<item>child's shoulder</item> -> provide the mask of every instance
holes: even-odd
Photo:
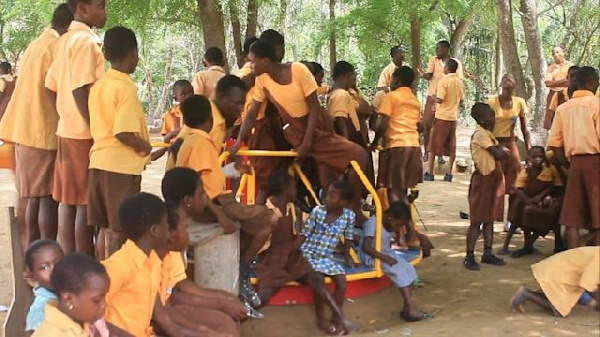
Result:
[[[347,218],[348,219],[352,220],[356,218],[356,215],[354,211],[350,209],[346,208],[344,208],[343,213],[343,217]]]

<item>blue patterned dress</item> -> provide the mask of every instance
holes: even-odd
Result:
[[[353,240],[353,234],[355,223],[355,213],[348,209],[344,209],[342,215],[332,223],[326,223],[327,210],[325,206],[318,206],[314,208],[301,233],[306,239],[300,248],[305,259],[309,261],[315,271],[332,276],[345,274],[344,266],[334,260],[334,251],[340,240],[342,234],[346,240]]]

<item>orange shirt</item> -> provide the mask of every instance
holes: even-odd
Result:
[[[74,20],[69,27],[68,32],[59,38],[55,59],[48,71],[45,81],[45,86],[51,90],[57,93],[57,110],[60,118],[57,127],[57,135],[64,138],[79,139],[92,139],[89,125],[82,116],[77,106],[72,91],[78,88],[93,84],[101,78],[104,74],[105,59],[99,45],[99,39],[86,24]]]
[[[194,94],[202,95],[210,99],[214,99],[217,84],[220,79],[226,75],[225,71],[222,67],[218,66],[211,66],[206,70],[196,73],[194,78],[192,84],[194,90]]]
[[[98,81],[92,88],[89,95],[90,123],[91,132],[94,142],[90,152],[90,168],[129,175],[140,175],[150,160],[150,156],[141,156],[132,148],[120,142],[115,136],[120,133],[133,133],[149,143],[150,139],[145,115],[137,94],[137,88],[134,81],[125,73],[110,69],[103,78]]]
[[[165,257],[162,261],[160,291],[159,295],[162,303],[165,304],[172,293],[174,287],[180,282],[186,279],[187,277],[185,269],[186,267],[181,252],[171,251]]]
[[[496,138],[501,137],[509,137],[514,136],[514,128],[519,117],[524,117],[527,113],[528,109],[525,100],[519,97],[512,96],[512,109],[502,109],[498,95],[488,99],[488,103],[495,112],[495,125],[492,132]]]
[[[441,59],[440,59],[435,56],[433,56],[429,59],[427,68],[426,73],[432,73],[433,75],[429,82],[428,96],[433,96],[437,93],[438,83],[444,76],[444,72],[445,62]],[[458,67],[456,72],[461,80],[464,79],[463,67],[461,62],[457,59],[453,58],[454,60],[458,62]]]
[[[252,69],[251,62],[246,62],[241,68],[231,73],[234,75],[240,78],[242,78],[252,73]]]
[[[329,94],[328,103],[328,111],[332,119],[332,120],[339,117],[344,118],[349,118],[351,121],[356,131],[360,131],[360,123],[353,98],[347,90],[341,89],[335,89]]]
[[[457,120],[459,106],[461,101],[464,101],[465,96],[464,91],[464,84],[458,74],[454,73],[446,74],[438,83],[438,87],[436,93],[436,97],[442,99],[444,103],[437,103],[436,106],[435,118],[443,120],[452,121]]]
[[[54,29],[46,28],[42,34],[28,46],[21,61],[21,72],[11,99],[7,107],[5,114],[0,123],[0,138],[5,140],[40,149],[55,150],[57,146],[56,132],[58,120],[58,114],[54,106],[45,93],[45,80],[46,74],[54,59],[59,35]]]
[[[378,89],[380,87],[389,87],[391,84],[392,76],[395,71],[398,68],[393,61],[389,65],[384,68],[380,74],[377,85]]]
[[[182,114],[180,108],[180,104],[177,104],[165,113],[163,121],[163,126],[161,131],[161,135],[164,136],[172,131],[177,129],[183,127],[183,121]]]
[[[225,186],[226,179],[219,164],[218,158],[220,151],[209,134],[202,130],[189,128],[187,136],[185,136],[184,141],[180,148],[177,158],[176,167],[188,167],[199,173],[202,179],[205,191],[211,199],[222,194],[226,191]]]
[[[562,64],[559,65],[555,63],[551,65],[547,68],[546,76],[545,77],[545,81],[554,81],[563,80],[567,78],[569,68],[573,65],[570,61],[565,60]],[[567,88],[565,87],[554,87],[549,90],[556,91],[561,91]]]
[[[291,63],[292,80],[290,84],[282,85],[276,82],[266,73],[261,75],[256,78],[255,86],[256,88],[253,100],[259,102],[265,102],[267,98],[265,91],[268,90],[272,99],[282,106],[291,117],[298,118],[306,116],[309,112],[309,107],[306,98],[315,92],[318,88],[315,79],[306,66],[298,62]]]
[[[389,147],[419,147],[420,143],[419,134],[417,129],[417,125],[420,121],[420,117],[421,105],[417,98],[413,93],[410,87],[400,87],[395,90],[388,93],[384,98],[380,108],[380,113],[390,117],[389,130],[387,133]]]
[[[51,301],[46,304],[45,309],[45,319],[38,329],[33,333],[32,337],[90,337],[90,324],[86,322],[82,325],[74,321],[56,307],[57,303],[56,301]]]
[[[321,85],[323,86],[318,87],[316,91],[318,96],[319,94],[320,96],[325,95],[330,92],[330,87],[326,85]]]
[[[213,120],[213,125],[211,131],[209,133],[215,145],[217,145],[220,150],[225,141],[226,133],[226,122],[222,114],[215,103],[212,100],[210,101]]]
[[[489,147],[498,145],[498,142],[490,131],[484,129],[478,125],[472,137],[470,147],[471,155],[476,168],[480,173],[482,175],[488,175],[494,171],[496,167],[496,160],[488,150]]]
[[[254,86],[248,90],[245,103],[244,108],[241,115],[241,119],[244,120],[249,112],[252,105],[254,95],[256,90]],[[255,119],[259,120],[265,117],[266,108],[267,104],[266,102],[262,102],[259,110],[257,114],[257,118]]]
[[[578,90],[573,93],[573,97],[568,101],[559,106],[556,111],[554,121],[549,136],[547,146],[558,147],[564,147],[566,156],[570,157],[574,155],[589,154],[596,154],[600,153],[600,98],[596,97],[592,92],[585,90]]]
[[[554,165],[550,164],[546,165],[543,165],[541,172],[536,179],[543,182],[553,182],[555,186],[563,186],[563,182],[561,177],[558,171]],[[516,184],[516,188],[525,188],[529,175],[526,169],[522,169],[517,177]]]
[[[137,337],[151,337],[151,331],[150,324],[156,298],[159,293],[161,278],[161,266],[162,262],[154,250],[147,256],[133,241],[127,240],[120,249],[106,260],[102,262],[106,269],[110,279],[110,289],[106,297],[106,310],[105,317],[106,321],[113,324]]]

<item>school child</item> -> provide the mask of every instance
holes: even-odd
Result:
[[[331,181],[330,175],[341,176],[353,160],[357,161],[364,172],[367,164],[367,154],[366,150],[340,136],[317,128],[317,121],[321,113],[316,91],[317,85],[312,75],[305,66],[300,63],[293,63],[283,64],[279,63],[274,46],[267,42],[259,41],[252,45],[250,55],[253,62],[256,79],[256,88],[252,106],[243,123],[236,144],[229,149],[231,153],[236,153],[254,125],[261,103],[269,101],[275,105],[283,124],[282,128],[286,139],[298,152],[298,161],[308,156],[314,158],[319,168],[319,176],[322,188],[326,189]],[[361,212],[361,197],[363,188],[357,174],[352,170],[348,175],[354,191],[354,197],[351,203],[351,208],[356,212]],[[365,217],[359,213],[359,224],[363,221]],[[326,175],[324,171],[332,172]]]
[[[273,56],[275,61],[281,63],[285,55],[285,40],[284,36],[275,30],[271,29],[267,29],[260,35],[259,41],[268,43],[273,46],[274,50]],[[312,68],[312,64],[308,66],[309,70]],[[252,59],[249,54],[250,61],[252,62]],[[258,75],[255,73],[257,77]]]
[[[173,85],[173,98],[176,103],[172,108],[165,113],[161,134],[165,143],[170,143],[174,141],[183,126],[182,116],[181,114],[180,105],[185,99],[193,94],[193,88],[191,83],[186,80],[178,80]]]
[[[352,210],[345,208],[352,197],[352,188],[345,180],[333,181],[329,187],[326,196],[325,205],[314,208],[295,242],[295,247],[300,247],[303,256],[310,264],[321,280],[326,276],[331,277],[335,284],[336,289],[333,296],[341,311],[345,298],[346,280],[344,266],[334,260],[334,250],[340,241],[340,237],[344,236],[344,257],[346,265],[352,265],[349,256],[349,250],[354,237],[354,227],[356,223],[356,216]],[[315,296],[315,310],[319,328],[332,334],[343,334],[348,333],[349,326],[342,321],[343,317],[334,312],[331,321],[327,322],[324,316],[324,304],[320,296]]]
[[[354,101],[349,92],[349,90],[356,81],[356,74],[353,66],[349,63],[345,61],[340,61],[335,64],[332,74],[334,83],[331,88],[328,99],[327,106],[329,114],[333,122],[335,133],[361,146],[366,148],[366,144],[360,132],[361,125]]]
[[[379,77],[377,86],[375,91],[382,91],[385,93],[392,91],[391,86],[393,73],[399,68],[402,67],[405,59],[405,51],[401,46],[397,45],[390,48],[390,54],[391,60],[390,64],[383,69]]]
[[[12,65],[8,62],[0,62],[0,120],[2,119],[5,113],[7,107],[11,99],[13,92],[15,88],[15,82],[16,78],[12,75]]]
[[[63,254],[59,244],[55,241],[46,239],[42,239],[34,241],[30,244],[25,253],[25,268],[24,276],[33,286],[34,299],[27,314],[25,331],[31,333],[39,328],[45,317],[45,309],[46,303],[57,299],[52,287],[50,280],[54,267],[58,261],[62,258]]]
[[[565,98],[565,101],[569,100],[572,96],[573,93],[576,89],[576,77],[575,79],[577,73],[580,68],[579,66],[574,65],[569,67],[566,79],[567,79],[567,87],[563,89],[561,96]],[[559,100],[560,94],[553,94],[548,105],[548,113],[552,115],[552,120],[553,120],[557,106],[565,102],[559,102],[563,100]]]
[[[87,225],[87,206],[89,201],[88,182],[89,156],[93,141],[90,129],[90,118],[88,100],[91,86],[103,76],[105,60],[99,44],[99,37],[92,32],[91,27],[102,28],[106,21],[106,0],[72,0],[68,2],[74,18],[67,32],[59,40],[56,47],[56,56],[46,75],[45,85],[59,116],[56,133],[58,137],[58,148],[54,173],[53,198],[59,203],[58,218],[58,240],[65,252],[76,251],[84,253],[93,254],[92,228]]]
[[[444,177],[444,181],[451,182],[453,177],[452,170],[456,155],[456,125],[459,107],[465,102],[464,85],[462,80],[456,72],[458,68],[458,62],[453,59],[448,59],[444,68],[445,74],[439,82],[436,91],[436,107],[435,116],[427,149],[433,157],[428,162],[428,170],[425,174],[424,181],[435,181],[434,174],[435,156],[441,157],[446,156],[450,156],[449,165],[449,170]]]
[[[21,61],[21,69],[19,79],[16,83],[12,99],[0,124],[0,139],[15,143],[15,159],[16,163],[15,178],[17,182],[19,197],[26,200],[28,210],[25,216],[25,227],[21,234],[25,237],[24,247],[38,237],[55,239],[57,230],[57,205],[52,198],[54,171],[57,146],[56,132],[58,120],[56,109],[45,93],[45,76],[54,58],[55,49],[60,36],[66,32],[73,19],[73,15],[70,11],[67,4],[63,3],[55,8],[50,28],[45,29],[43,33],[27,47]]]
[[[600,188],[594,188],[600,185],[600,177],[597,173],[600,166],[600,125],[598,121],[600,117],[600,101],[594,94],[598,87],[598,73],[593,67],[582,67],[577,74],[577,89],[570,100],[560,105],[557,109],[548,140],[548,147],[553,151],[557,161],[569,167],[569,177],[567,183],[564,201],[559,222],[566,227],[566,240],[569,248],[575,248],[579,246],[578,228],[587,228],[594,236],[594,245],[600,245],[600,202]]]
[[[507,155],[508,149],[501,147],[491,133],[495,123],[495,114],[489,105],[482,103],[476,103],[471,110],[471,115],[478,125],[471,139],[471,155],[475,166],[475,170],[471,177],[468,196],[471,222],[468,230],[466,244],[467,251],[464,263],[465,268],[472,270],[479,270],[480,266],[475,260],[474,252],[476,243],[480,232],[480,227],[483,223],[484,251],[480,262],[495,265],[504,265],[505,261],[492,254],[494,211],[498,196],[503,194],[504,190],[502,173],[502,169],[498,162]]]
[[[549,162],[544,148],[540,146],[533,146],[529,151],[526,168],[522,170],[516,180],[516,196],[508,218],[512,226],[523,229],[524,233],[525,244],[523,248],[512,252],[511,257],[518,257],[534,253],[533,243],[540,236],[545,236],[551,229],[555,234],[555,248],[553,252],[557,253],[563,250],[563,243],[560,231],[559,217],[562,204],[564,191],[562,178],[556,167]],[[505,254],[510,253],[508,249],[513,232],[508,232],[501,252]]]
[[[217,47],[210,47],[206,49],[202,62],[206,69],[195,74],[192,84],[194,90],[194,94],[198,95],[202,95],[211,99],[214,99],[214,95],[217,83],[222,77],[226,75],[224,55],[222,51]]]
[[[414,187],[421,182],[423,177],[419,134],[420,123],[420,104],[417,98],[413,93],[411,88],[415,77],[413,70],[407,66],[402,66],[395,71],[392,76],[391,90],[386,96],[379,110],[381,117],[381,123],[371,146],[373,150],[380,139],[385,135],[387,146],[380,154],[379,180],[388,190],[389,202],[402,201],[407,202],[407,190]]]
[[[231,73],[237,76],[242,79],[252,73],[251,63],[248,57],[250,51],[250,47],[254,42],[258,41],[258,37],[252,36],[247,38],[244,42],[242,52],[242,59],[243,65],[237,70]]]
[[[166,149],[155,152],[151,158],[152,149],[144,112],[137,95],[137,88],[129,75],[135,71],[138,61],[137,41],[134,32],[124,27],[113,27],[106,32],[104,43],[105,56],[111,63],[111,69],[92,88],[89,95],[90,127],[94,143],[90,151],[88,224],[99,229],[97,242],[98,254],[102,260],[119,249],[125,238],[119,226],[118,211],[120,204],[128,196],[141,191],[141,174],[151,159],[155,159],[164,153]]]
[[[34,337],[61,337],[66,336],[77,337],[100,336],[132,336],[117,329],[110,330],[102,320],[105,313],[105,297],[109,289],[110,282],[105,269],[100,263],[88,255],[75,253],[64,256],[55,266],[51,276],[52,288],[57,297],[57,301],[46,304],[45,311],[45,320],[33,334]]]
[[[596,297],[598,301],[598,287],[600,283],[600,247],[595,246],[571,249],[554,255],[531,266],[534,277],[540,286],[541,291],[535,292],[522,286],[514,293],[510,301],[510,307],[513,312],[525,313],[525,303],[530,301],[556,316],[567,316],[585,291],[596,292]],[[600,310],[598,305],[596,310]]]
[[[390,278],[398,288],[403,298],[403,308],[400,315],[401,318],[408,322],[415,322],[425,319],[431,319],[433,316],[420,311],[411,296],[411,286],[418,278],[415,268],[402,257],[401,252],[391,249],[391,239],[401,230],[412,227],[412,222],[410,206],[403,202],[394,202],[386,212],[383,224],[381,252],[375,251],[376,222],[374,217],[371,218],[364,224],[360,247],[360,256],[362,263],[373,268],[376,258],[381,260],[381,266],[386,276]]]

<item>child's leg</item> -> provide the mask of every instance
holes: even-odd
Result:
[[[261,248],[262,248],[269,238],[271,233],[271,226],[266,226],[258,232],[250,237],[247,247],[243,253],[242,258],[248,261],[252,261],[258,254]]]
[[[509,250],[509,246],[512,239],[512,238],[516,232],[516,231],[519,227],[515,224],[511,224],[511,225],[507,234],[505,238],[503,246],[501,252],[504,253],[508,254],[510,252]],[[493,229],[492,231],[492,236],[493,234]]]
[[[60,204],[58,210],[58,241],[62,248],[65,254],[75,251],[76,246],[75,243],[76,240],[75,235],[76,230],[75,226],[77,211],[77,206],[73,205]]]
[[[454,151],[452,151],[449,157],[449,166],[447,174],[450,175],[452,175],[454,163],[456,158],[456,151],[454,148]]]
[[[57,203],[53,200],[52,196],[45,196],[40,198],[39,199],[39,209],[37,214],[38,220],[38,224],[42,237],[47,237],[53,239],[57,237]]]
[[[76,216],[74,220],[75,236],[74,240],[75,242],[75,247],[77,252],[92,255],[94,254],[93,235],[93,227],[88,226],[87,217],[87,205],[77,205],[76,208]]]
[[[525,313],[524,305],[527,301],[531,301],[542,308],[552,312],[555,316],[559,316],[556,310],[552,305],[543,292],[534,292],[522,286],[513,294],[510,303],[511,311]]]
[[[232,336],[240,336],[239,324],[233,320],[230,316],[225,313],[218,310],[197,307],[185,306],[166,306],[174,321],[178,324],[189,329],[200,332],[204,332],[207,328],[220,333],[230,334]]]
[[[266,306],[269,302],[272,296],[278,292],[281,288],[282,287],[271,288],[261,287],[259,283],[258,291],[257,293],[261,301],[261,307]]]
[[[492,253],[493,239],[493,222],[487,222],[483,224],[484,249],[483,255],[481,260],[483,264],[484,263],[496,265],[504,265],[505,261],[502,259],[497,257]]]
[[[565,250],[565,246],[563,238],[561,233],[561,229],[560,224],[556,223],[552,230],[555,238],[554,253],[557,253],[562,251]]]
[[[479,237],[481,221],[471,220],[470,225],[468,229],[466,240],[466,250],[467,256],[475,254],[474,253],[475,247],[478,237]]]
[[[334,293],[334,299],[336,303],[339,307],[341,309],[344,303],[346,291],[346,279],[345,275],[337,275],[333,277],[336,289]],[[334,312],[331,319],[332,322],[337,324],[341,323],[341,317]]]
[[[578,228],[570,227],[566,227],[565,232],[565,236],[567,244],[567,249],[571,249],[579,247],[579,232]]]
[[[327,288],[326,288],[323,275],[318,273],[311,273],[302,279],[302,282],[308,284],[313,289],[315,297],[315,309],[319,328],[329,333],[330,331],[330,325],[325,319],[323,303],[325,303],[329,306],[333,313],[339,317],[346,330],[353,330],[355,327],[345,316],[340,306],[336,302]]]
[[[26,202],[25,221],[26,225],[24,233],[25,235],[25,241],[22,249],[26,249],[30,243],[37,239],[41,237],[38,219],[39,209],[39,198],[29,198],[20,200],[20,203]]]
[[[402,317],[407,320],[416,319],[421,320],[421,313],[416,305],[413,300],[411,294],[410,286],[405,287],[400,287],[398,288],[403,298],[403,308],[401,312]]]
[[[434,175],[434,170],[435,160],[436,156],[432,153],[430,151],[429,156],[428,165],[428,169],[427,173]]]
[[[398,201],[401,201],[408,204],[408,202],[407,189],[400,189],[390,188],[389,191],[389,197],[388,195],[389,203],[391,204]]]

